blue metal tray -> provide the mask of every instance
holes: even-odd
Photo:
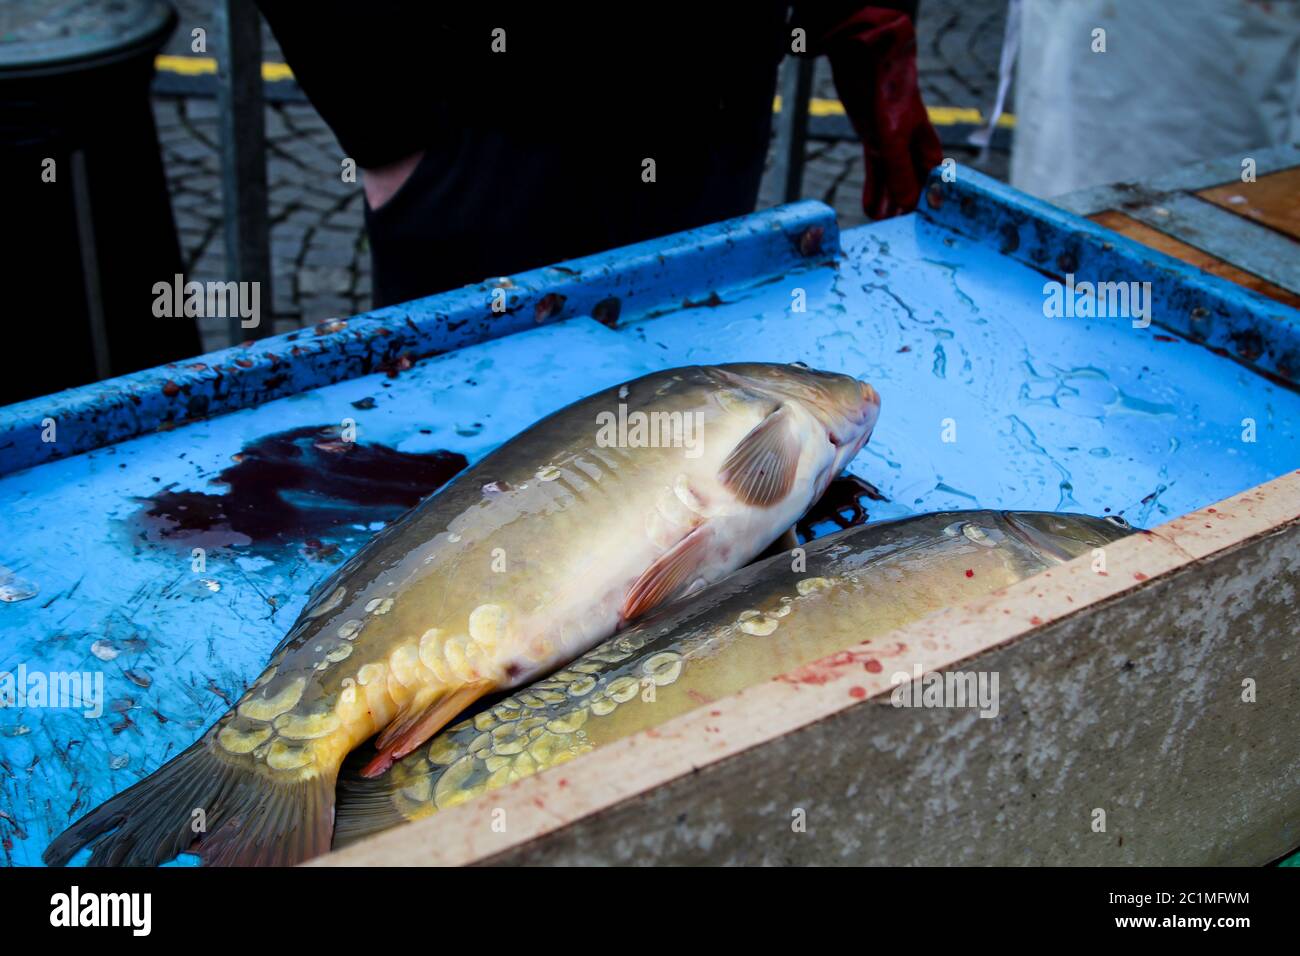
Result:
[[[304,430],[278,444],[328,459],[333,443],[310,429],[351,427],[379,470],[441,460],[421,454],[446,450],[474,460],[536,419],[587,393],[660,367],[739,360],[800,361],[870,379],[883,396],[878,431],[851,468],[887,499],[870,503],[872,519],[941,508],[990,507],[1120,513],[1139,525],[1157,524],[1271,479],[1300,464],[1300,396],[1288,382],[1300,368],[1300,314],[963,169],[954,183],[932,178],[919,213],[839,233],[830,208],[801,203],[0,409],[0,589],[38,591],[28,599],[0,604],[0,675],[102,681],[102,715],[83,716],[94,705],[0,707],[0,860],[35,865],[48,840],[82,812],[141,778],[193,741],[255,677],[316,583],[400,510],[393,500],[368,501],[364,476],[345,489],[305,481],[292,469],[274,503],[313,518],[310,536],[285,527],[261,537],[229,527],[184,531],[184,511],[231,497],[213,479],[244,456],[267,466],[266,438]],[[1048,317],[1045,286],[1069,273],[1080,281],[1151,282],[1152,326],[1136,329],[1129,318]],[[499,289],[506,295],[506,313],[490,308]]]

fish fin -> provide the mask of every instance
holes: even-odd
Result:
[[[418,693],[411,702],[401,709],[393,719],[381,732],[375,741],[375,748],[381,750],[387,749],[397,737],[408,731],[422,718],[432,704],[445,695],[446,689],[438,686],[438,688],[427,688]]]
[[[80,849],[93,844],[90,866],[159,865],[186,851],[198,853],[205,865],[291,865],[329,851],[333,826],[335,776],[333,772],[303,779],[284,774],[282,780],[254,762],[225,759],[207,736],[150,775],[89,812],[49,843],[42,857],[51,866],[65,865]],[[195,819],[203,819],[203,832],[193,831]]]
[[[693,530],[646,569],[628,591],[620,611],[622,621],[630,621],[683,592],[696,579],[698,570],[704,562],[713,533],[707,524]]]
[[[360,772],[364,778],[374,778],[384,773],[397,760],[409,754],[430,738],[475,701],[496,689],[497,684],[492,681],[481,680],[464,684],[447,693],[435,697],[421,710],[411,709],[400,714],[381,735],[377,742],[380,752]]]
[[[793,487],[800,455],[800,446],[793,427],[793,412],[784,405],[771,413],[745,436],[725,460],[719,473],[719,480],[744,503],[760,507],[769,507],[784,499]]]
[[[334,847],[339,848],[415,818],[402,812],[399,802],[399,792],[415,782],[412,778],[396,770],[374,779],[362,777],[359,772],[360,768],[349,762],[344,764],[337,787],[337,806],[334,834]]]

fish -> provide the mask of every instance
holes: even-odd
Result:
[[[999,590],[1134,532],[1122,518],[1036,512],[983,511],[933,513],[852,527],[746,567],[688,599],[675,602],[601,644],[558,671],[443,731],[377,781],[346,774],[340,781],[335,847],[341,847],[401,823],[426,817],[770,679],[786,675],[946,607]]]
[[[799,365],[740,363],[663,370],[589,396],[549,416],[490,453],[376,535],[316,591],[253,685],[186,752],[77,820],[46,847],[44,860],[58,866],[92,843],[91,865],[157,865],[189,850],[206,865],[290,865],[330,849],[338,769],[346,756],[376,735],[376,751],[362,772],[378,777],[482,697],[530,684],[673,598],[698,590],[751,560],[794,524],[868,440],[879,414],[880,397],[868,382]]]

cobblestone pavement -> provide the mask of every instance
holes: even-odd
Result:
[[[370,300],[370,260],[363,227],[363,201],[360,185],[340,181],[341,148],[313,108],[306,102],[269,103],[266,110],[275,332],[367,310]],[[188,278],[201,281],[225,279],[216,101],[204,96],[154,96],[154,106]],[[926,104],[989,109],[995,96],[1006,0],[921,0],[918,30],[918,69]],[[860,205],[863,176],[862,152],[856,142],[809,142],[802,195],[832,204],[845,228],[865,222]],[[191,31],[197,26],[212,31],[209,0],[175,0],[182,19],[165,52],[190,55]],[[981,157],[976,150],[959,143],[945,143],[945,154],[1005,180],[1007,164],[1006,152],[993,151]],[[202,324],[205,350],[228,345],[223,319],[211,319]],[[828,66],[821,61],[814,78],[815,97],[836,97]],[[775,183],[766,179],[760,194],[760,209],[781,201]],[[281,54],[269,31],[264,30],[264,60],[281,61]]]

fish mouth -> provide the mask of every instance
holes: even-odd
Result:
[[[868,433],[873,429],[881,408],[881,400],[879,394],[873,386],[866,382],[859,380],[860,401],[854,413],[850,415],[850,420],[860,429],[864,428]]]
[[[872,432],[880,411],[880,398],[878,392],[868,382],[857,380],[860,400],[856,407],[847,411],[839,424],[848,427],[828,428],[828,437],[833,446],[839,448],[856,444],[857,450],[865,445]]]

